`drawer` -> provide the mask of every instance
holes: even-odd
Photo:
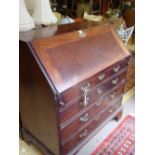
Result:
[[[81,114],[73,120],[72,119],[62,126],[60,126],[60,135],[62,140],[64,140],[68,137],[75,133],[77,130],[77,125],[78,127],[79,131],[81,127],[89,123],[89,121],[95,117],[95,115],[107,108],[108,106],[113,104],[117,99],[123,96],[124,85],[123,85],[119,87],[114,89],[114,90],[109,91],[107,95],[99,98],[95,103],[96,104],[92,104],[89,109]]]
[[[100,72],[88,79],[84,81],[79,83],[73,87],[67,90],[59,96],[60,106],[71,102],[77,98],[78,97],[82,95],[83,95],[83,93],[82,88],[87,87],[90,89],[94,88],[95,87],[99,84],[101,83],[108,78],[119,72],[123,69],[128,66],[128,62],[129,61],[125,60],[123,61],[122,61]]]
[[[64,142],[60,145],[62,145],[62,149],[64,153],[65,154],[71,150],[87,137],[102,123],[108,118],[120,107],[121,107],[122,98],[121,98],[117,100],[113,105],[108,108],[107,109],[106,111],[99,113],[94,118],[90,123],[76,134],[76,135],[66,142]]]
[[[103,83],[96,88],[89,92],[87,96],[87,99],[90,99],[87,101],[87,105],[85,107],[83,103],[85,98],[84,97],[84,96],[79,97],[75,103],[71,104],[70,105],[61,107],[59,115],[59,119],[61,124],[68,120],[69,118],[70,120],[72,116],[74,116],[79,113],[83,111],[85,111],[99,98],[104,95],[111,89],[120,84],[124,84],[125,83],[126,73],[127,72],[123,72],[123,73],[117,76],[110,79],[105,83]]]

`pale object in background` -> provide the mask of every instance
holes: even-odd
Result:
[[[86,12],[84,12],[84,14],[83,18],[88,21],[102,21],[102,16],[93,15],[93,14],[90,15]]]
[[[27,9],[32,16],[37,0],[25,0],[25,2]]]
[[[91,6],[89,2],[79,1],[81,0],[79,0],[76,5],[77,6],[76,11],[76,17],[83,17],[83,13],[86,12],[89,14],[91,13]],[[88,1],[89,0],[87,0],[87,1]]]
[[[57,19],[57,25],[66,24],[70,23],[74,23],[75,22],[74,19],[73,19],[68,16],[63,16],[62,14],[58,12],[54,12],[54,14]]]
[[[54,14],[50,6],[49,0],[37,0],[33,15],[33,18],[36,24],[36,25],[40,25],[41,24],[46,25],[55,24],[57,21],[57,19]]]
[[[124,29],[122,25],[118,30],[117,28],[117,32],[119,36],[124,43],[126,45],[128,42],[134,30],[134,26]]]
[[[75,21],[73,19],[68,16],[62,16],[61,20],[59,24],[63,24],[74,23]]]
[[[57,19],[57,23],[58,25],[61,21],[62,16],[61,13],[57,12],[54,12],[54,14]]]
[[[36,27],[35,26],[35,25],[33,20],[29,13],[28,13],[24,0],[19,0],[19,30],[20,32],[24,31],[28,31]]]

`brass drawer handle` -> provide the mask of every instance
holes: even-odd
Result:
[[[100,115],[96,117],[95,120],[95,121],[99,121],[101,119],[101,115]]]
[[[100,75],[99,73],[98,78],[100,81],[104,79],[105,78],[105,74],[103,73],[101,74]]]
[[[89,81],[88,83],[87,81],[86,85],[81,87],[82,90],[85,91],[89,91],[90,85]]]
[[[63,101],[62,103],[60,100],[59,104],[63,107],[65,105]]]
[[[90,85],[90,83],[87,83],[87,85],[82,87],[83,88],[81,88],[84,94],[84,98],[82,103],[81,103],[85,108],[87,105],[89,100],[88,93]]]
[[[111,99],[115,98],[117,93],[115,92],[117,91],[113,92],[110,96]]]
[[[120,65],[118,65],[118,66],[113,68],[113,72],[115,72],[115,73],[119,71],[120,69]]]
[[[85,129],[79,136],[79,138],[82,138],[87,136],[88,135],[88,131]]]
[[[84,96],[84,97],[83,101],[80,102],[80,106],[81,105],[85,107],[88,105],[90,98],[88,96]]]
[[[84,30],[79,30],[78,32],[80,37],[85,37],[86,36],[86,32],[82,31]]]
[[[112,84],[115,85],[117,84],[119,79],[118,78],[114,78],[116,79],[112,80]]]
[[[107,110],[109,111],[107,112],[111,113],[115,110],[111,108]]]
[[[98,102],[97,101],[96,106],[100,106],[102,102]]]
[[[98,88],[97,90],[97,94],[100,95],[104,92],[103,91],[102,88]]]
[[[87,122],[89,120],[89,116],[87,112],[86,114],[80,117],[80,121],[83,122]]]

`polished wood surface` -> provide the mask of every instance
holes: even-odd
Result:
[[[32,41],[32,45],[42,64],[47,72],[49,77],[53,82],[58,93],[60,93],[72,87],[78,83],[90,77],[109,66],[129,56],[129,54],[125,46],[117,46],[123,43],[114,36],[114,30],[108,25],[103,26],[98,26],[84,30],[85,37],[81,37],[78,32],[72,32],[43,39],[35,40],[37,41]]]
[[[125,61],[122,61],[111,66],[100,72],[96,74],[90,78],[79,83],[73,87],[67,90],[61,94],[61,96],[60,101],[64,103],[64,104],[62,107],[60,103],[60,106],[61,110],[63,108],[63,109],[67,107],[77,100],[75,99],[78,98],[82,95],[84,95],[81,92],[81,88],[88,84],[90,84],[89,89],[91,90],[93,88],[97,87],[97,85],[101,84],[101,83],[106,81],[113,76],[116,76],[119,71],[124,69],[128,65],[127,60],[123,60]]]
[[[22,128],[25,128],[29,130],[29,132],[41,142],[45,144],[48,149],[52,150],[55,154],[59,154],[58,129],[57,131],[56,105],[54,104],[55,100],[54,95],[45,78],[43,74],[39,68],[30,51],[29,50],[27,45],[22,42],[20,42],[20,54],[19,52],[20,60],[19,64],[20,68],[20,101],[20,114],[22,122]],[[51,139],[55,139],[52,142]],[[40,122],[41,119],[41,124]],[[51,123],[48,122],[53,122]]]
[[[88,91],[89,101],[87,107],[83,106],[82,103],[84,98],[83,94],[79,97],[72,103],[68,106],[64,107],[64,106],[61,107],[60,112],[60,123],[64,123],[65,125],[65,121],[71,119],[72,116],[77,114],[79,111],[83,112],[81,111],[86,111],[88,107],[93,105],[92,104],[101,98],[103,97],[101,96],[105,96],[107,92],[111,89],[114,89],[112,88],[123,81],[124,82],[125,82],[124,80],[126,77],[126,71],[125,73],[118,76],[118,75],[113,77],[107,81],[106,81],[103,83],[102,83],[89,92]],[[112,81],[116,79],[118,79],[116,84],[112,84]]]
[[[120,97],[123,93],[124,85],[121,86],[123,87],[116,88],[112,91],[109,92],[106,96],[102,97],[97,101],[89,107],[90,108],[84,111],[84,112],[79,115],[75,117],[74,116],[74,120],[68,120],[68,122],[66,124],[62,125],[60,123],[60,126],[61,130],[60,135],[62,139],[63,140],[64,140],[69,137],[73,135],[71,134],[74,133],[78,131],[82,127],[91,121],[97,113],[101,111],[101,109],[106,109],[112,101],[113,103],[115,99],[115,98]],[[77,131],[77,127],[78,125],[78,129]]]
[[[107,110],[102,112],[102,111],[96,115],[92,121],[85,127],[81,130],[83,131],[79,131],[76,136],[69,141],[64,144],[62,144],[63,146],[63,153],[65,154],[76,145],[80,143],[82,141],[88,136],[90,136],[88,135],[92,133],[90,132],[94,132],[92,131],[96,128],[104,121],[113,113],[116,112],[114,111],[118,109],[117,108],[121,106],[121,102],[122,98],[121,98],[113,105],[112,105],[108,108],[107,109]]]
[[[124,86],[126,81],[126,76],[130,54],[116,34],[110,25],[106,25],[101,23],[86,22],[82,22],[55,27],[55,26],[40,28],[28,32],[20,33],[20,110],[22,126],[21,130],[23,133],[24,140],[32,142],[43,150],[46,154],[65,155],[74,150],[77,152],[81,145],[91,138],[94,133],[95,135],[97,129],[108,120],[120,116],[121,110],[121,103],[124,90]]]
[[[90,22],[82,21],[84,22],[73,23],[61,25],[56,25],[45,27],[40,27],[36,29],[34,29],[30,31],[24,32],[20,32],[19,35],[19,39],[24,42],[29,42],[33,40],[44,38],[51,37],[57,35],[66,33],[74,31],[81,30],[85,29],[89,27],[92,27],[96,26],[105,24],[102,22],[94,22],[88,21]]]

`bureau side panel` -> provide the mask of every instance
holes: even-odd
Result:
[[[39,67],[30,51],[28,47],[25,43],[21,42],[20,43],[20,58],[19,62],[20,70],[20,111],[22,122],[23,127],[26,129],[38,140],[52,152],[57,155],[59,154],[59,145],[58,138],[56,110],[56,105],[53,92],[52,91]]]

